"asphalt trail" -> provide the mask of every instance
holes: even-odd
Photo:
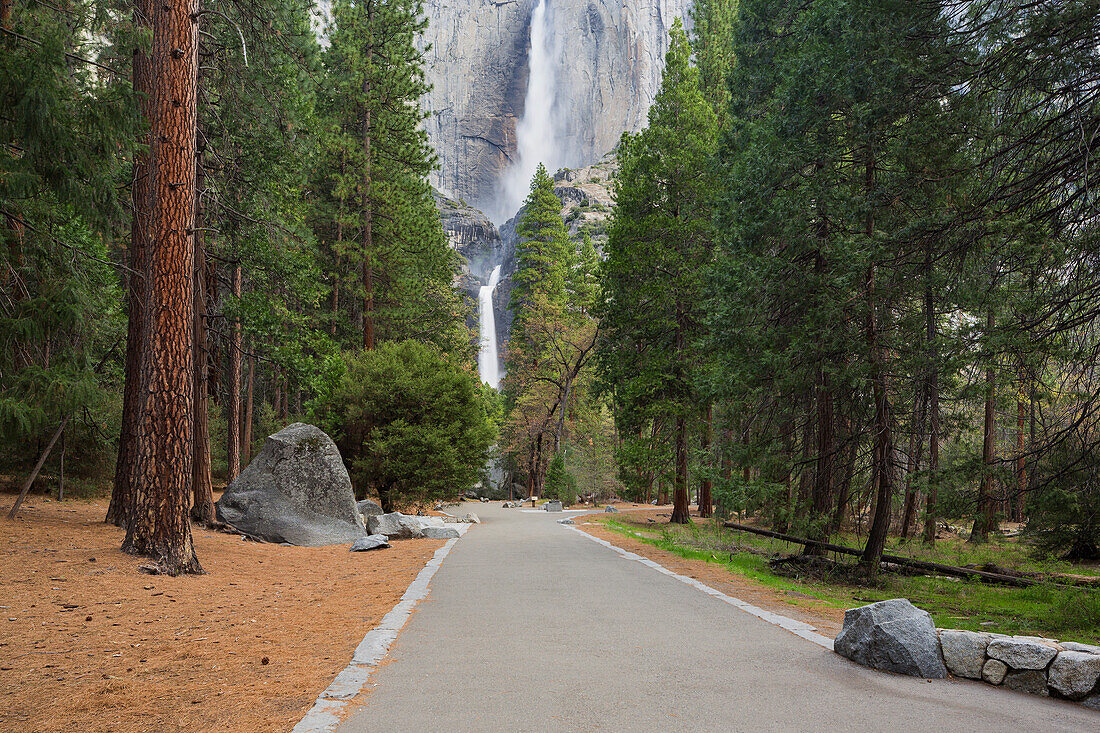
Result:
[[[367,702],[339,729],[344,733],[391,731],[964,731],[1100,731],[1100,714],[1063,701],[1043,699],[967,681],[927,681],[868,670],[685,584],[616,553],[555,522],[564,515],[502,510],[496,505],[475,504],[459,511],[476,511],[483,521],[459,541],[433,580],[429,597],[421,603],[391,649],[389,661],[376,672]]]

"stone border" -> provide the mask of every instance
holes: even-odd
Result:
[[[833,640],[818,633],[815,626],[760,608],[740,599],[729,596],[695,579],[671,571],[653,560],[618,547],[605,540],[594,536],[574,526],[563,525],[569,529],[610,549],[625,559],[636,561],[661,573],[676,579],[736,608],[775,626],[782,628],[827,650],[833,651]]]
[[[452,525],[461,536],[449,540],[432,557],[408,587],[398,603],[375,627],[368,631],[357,648],[350,663],[318,697],[313,707],[292,730],[292,733],[326,733],[334,731],[343,722],[341,714],[366,685],[371,675],[388,653],[390,647],[420,601],[428,595],[430,582],[453,547],[469,528],[469,524]]]
[[[1100,647],[1039,637],[1018,636],[950,629],[936,629],[942,655],[948,671],[956,677],[982,681],[989,684],[1045,697],[1057,697],[1074,701],[1090,709],[1100,710]]]

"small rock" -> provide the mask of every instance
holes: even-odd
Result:
[[[1100,711],[1100,692],[1089,696],[1082,700],[1081,704],[1086,707],[1091,709]]]
[[[605,508],[604,512],[607,513],[618,513],[619,511],[618,509],[613,506],[609,505],[608,504]]]
[[[989,657],[1000,660],[1015,670],[1044,670],[1059,651],[1054,647],[1032,638],[1013,637],[1008,639],[994,639],[989,643],[986,652]]]
[[[1077,642],[1062,642],[1061,645],[1066,651],[1086,652],[1085,653],[1100,655],[1100,646],[1079,643]]]
[[[575,521],[570,518],[564,518],[556,521],[557,523],[565,525],[574,525]]]
[[[1084,697],[1095,688],[1100,676],[1100,655],[1079,651],[1063,651],[1057,655],[1049,670],[1048,679],[1049,686],[1062,695],[1071,699],[1079,699]]]
[[[981,678],[986,682],[993,685],[999,685],[1003,682],[1008,669],[1007,665],[998,660],[992,659],[986,661],[982,669]]]
[[[544,506],[544,510],[548,512],[563,512],[563,506],[560,501],[550,501]]]
[[[377,549],[389,548],[390,545],[386,536],[382,534],[374,534],[358,539],[348,550],[352,552],[359,552]]]
[[[1046,677],[1045,673],[1041,670],[1028,670],[1006,674],[1003,683],[1004,688],[1041,696],[1049,696]]]
[[[959,630],[940,630],[939,635],[944,661],[949,671],[954,675],[971,679],[981,679],[986,655],[986,648],[990,641],[989,634]]]
[[[454,539],[460,536],[458,530],[451,527],[425,526],[421,531],[421,537],[428,539]]]
[[[464,518],[465,522],[473,524],[480,524],[481,522],[480,518],[476,514],[472,513],[467,513]]]

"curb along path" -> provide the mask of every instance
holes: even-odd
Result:
[[[350,663],[318,697],[313,707],[293,729],[291,733],[321,733],[335,730],[342,721],[342,715],[350,706],[350,701],[362,691],[374,671],[386,656],[391,646],[420,601],[429,594],[431,580],[453,547],[469,528],[470,524],[452,524],[461,537],[449,540],[434,554],[407,589],[398,604],[386,614],[380,622],[366,634],[356,649]]]
[[[833,652],[833,640],[826,636],[819,634],[814,626],[755,606],[745,601],[727,595],[693,578],[676,573],[648,558],[618,547],[607,541],[592,535],[574,526],[563,525],[569,529],[615,552],[625,559],[633,560],[695,588],[706,594],[759,618],[768,623],[779,627],[828,650]]]

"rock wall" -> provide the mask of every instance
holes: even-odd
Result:
[[[423,41],[431,46],[426,56],[428,77],[434,88],[423,101],[429,117],[424,124],[442,165],[432,183],[447,196],[464,199],[482,210],[491,210],[498,180],[516,152],[515,127],[522,115],[527,85],[530,16],[536,0],[427,0],[424,8],[430,24]],[[559,94],[556,116],[566,164],[573,167],[595,162],[614,147],[623,131],[643,128],[650,105],[658,89],[670,29],[676,16],[686,18],[692,0],[549,0],[560,51],[558,74]]]

